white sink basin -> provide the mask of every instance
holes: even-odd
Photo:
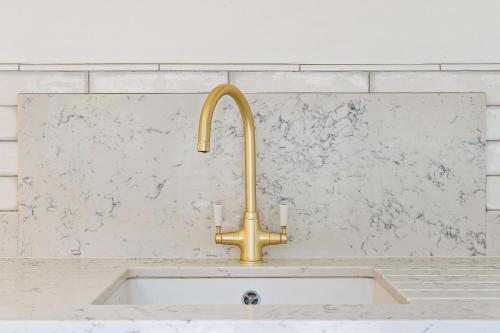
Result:
[[[405,299],[393,288],[384,281],[371,270],[363,269],[350,276],[346,276],[336,271],[325,275],[324,268],[320,274],[292,274],[284,272],[278,273],[267,269],[268,273],[274,273],[266,277],[265,270],[259,269],[253,277],[236,269],[236,276],[226,277],[221,276],[219,269],[216,274],[205,273],[202,277],[192,274],[186,274],[179,276],[181,272],[169,272],[158,269],[153,271],[143,270],[129,270],[99,296],[93,304],[115,305],[126,304],[147,305],[151,304],[160,305],[219,305],[264,304],[273,305],[284,304],[288,305],[327,304],[395,304],[406,303]]]

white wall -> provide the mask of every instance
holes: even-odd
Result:
[[[500,0],[260,0],[85,0],[0,0],[0,63],[241,63],[332,63],[336,64],[463,63],[500,63],[500,19]]]

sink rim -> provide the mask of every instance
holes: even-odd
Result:
[[[401,294],[376,268],[364,266],[290,266],[281,267],[261,266],[216,266],[210,267],[202,266],[162,267],[149,267],[140,266],[128,268],[110,283],[95,297],[91,304],[101,306],[103,305],[110,306],[104,302],[118,290],[123,283],[130,279],[136,279],[161,278],[166,279],[173,278],[177,279],[181,278],[192,279],[226,278],[230,279],[245,278],[293,278],[297,279],[304,278],[371,278],[389,293],[400,305],[409,303],[408,299]]]

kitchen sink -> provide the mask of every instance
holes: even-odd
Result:
[[[94,304],[111,305],[256,305],[302,305],[325,304],[396,304],[407,303],[404,298],[372,269],[342,269],[320,270],[319,272],[281,269],[277,271],[270,269],[238,269],[234,268],[232,273],[226,269],[193,270],[187,271],[156,269],[136,269],[125,272],[95,300]]]

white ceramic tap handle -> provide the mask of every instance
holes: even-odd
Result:
[[[223,205],[220,203],[215,203],[213,207],[214,220],[215,224],[216,227],[220,227],[222,223],[222,211]]]
[[[281,203],[280,206],[280,212],[279,210],[280,216],[280,223],[282,227],[286,227],[287,226],[288,218],[288,205],[284,203]]]

